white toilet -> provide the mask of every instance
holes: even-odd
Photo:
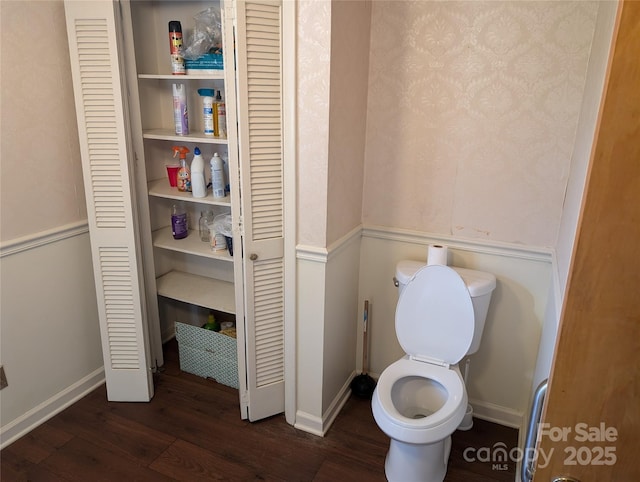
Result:
[[[437,265],[429,266],[415,261],[402,261],[397,266],[396,277],[400,292],[395,318],[396,336],[406,355],[383,371],[378,380],[372,399],[372,411],[377,424],[390,438],[390,447],[386,457],[385,471],[388,481],[417,482],[442,482],[445,476],[451,445],[451,435],[461,423],[467,410],[467,396],[463,378],[457,365],[460,360],[478,349],[492,293],[496,285],[495,277],[489,273]]]

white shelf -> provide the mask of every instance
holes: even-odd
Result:
[[[165,297],[207,308],[231,314],[235,314],[235,295],[233,283],[214,279],[177,271],[171,271],[156,280],[158,294]]]
[[[197,198],[193,197],[192,193],[179,191],[176,187],[171,187],[167,178],[148,182],[148,194],[151,196],[202,204],[224,206],[231,207],[231,197],[228,195],[223,198],[213,198],[211,194],[211,188],[207,190],[207,196],[203,198]]]
[[[162,140],[168,140],[182,142],[189,142],[203,144],[220,144],[224,145],[228,144],[228,139],[225,137],[218,137],[208,136],[202,133],[191,133],[188,135],[176,135],[174,130],[168,129],[150,129],[143,131],[143,138],[147,139]]]
[[[183,75],[163,74],[138,74],[138,79],[150,79],[173,80],[179,81],[182,80],[224,80],[224,70],[220,69],[212,73],[202,74],[187,74]]]
[[[220,251],[213,251],[210,246],[210,242],[202,242],[197,231],[189,230],[189,235],[185,238],[177,240],[173,238],[171,227],[165,227],[153,232],[153,243],[154,247],[215,259],[231,262],[233,262],[233,258],[229,255],[228,250]]]

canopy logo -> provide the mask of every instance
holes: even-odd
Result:
[[[546,437],[553,442],[570,443],[563,448],[563,465],[614,465],[617,461],[615,442],[617,441],[618,433],[617,429],[613,427],[608,427],[602,422],[597,426],[590,426],[585,423],[579,423],[572,427],[552,427],[547,423],[539,424],[539,433],[541,441]],[[468,462],[476,462],[491,463],[493,470],[509,470],[509,462],[516,463],[526,459],[534,462],[537,467],[542,468],[547,467],[554,455],[555,447],[545,450],[539,447],[525,450],[518,447],[509,449],[505,442],[498,442],[489,447],[467,447],[463,452],[463,459]]]

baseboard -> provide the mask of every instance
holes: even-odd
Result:
[[[322,418],[315,416],[306,412],[298,410],[296,413],[296,419],[294,425],[295,428],[311,434],[323,437],[324,435],[322,428],[323,425]]]
[[[352,379],[356,375],[355,370],[349,377],[323,415],[323,435],[326,434],[338,415],[351,394],[350,384]]]
[[[83,397],[105,382],[105,376],[103,366],[93,372],[69,387],[39,405],[5,426],[0,431],[0,448],[3,449],[32,430],[39,426]]]
[[[473,409],[473,416],[477,418],[495,423],[512,428],[519,429],[521,428],[523,417],[523,413],[509,408],[478,400],[470,399],[469,402]]]
[[[295,428],[321,437],[325,436],[351,394],[350,383],[351,379],[357,374],[354,371],[338,393],[321,418],[299,410],[296,413],[296,419],[294,425]]]

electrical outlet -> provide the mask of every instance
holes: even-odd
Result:
[[[4,368],[1,364],[0,367],[0,390],[8,386],[8,384],[4,369]]]

